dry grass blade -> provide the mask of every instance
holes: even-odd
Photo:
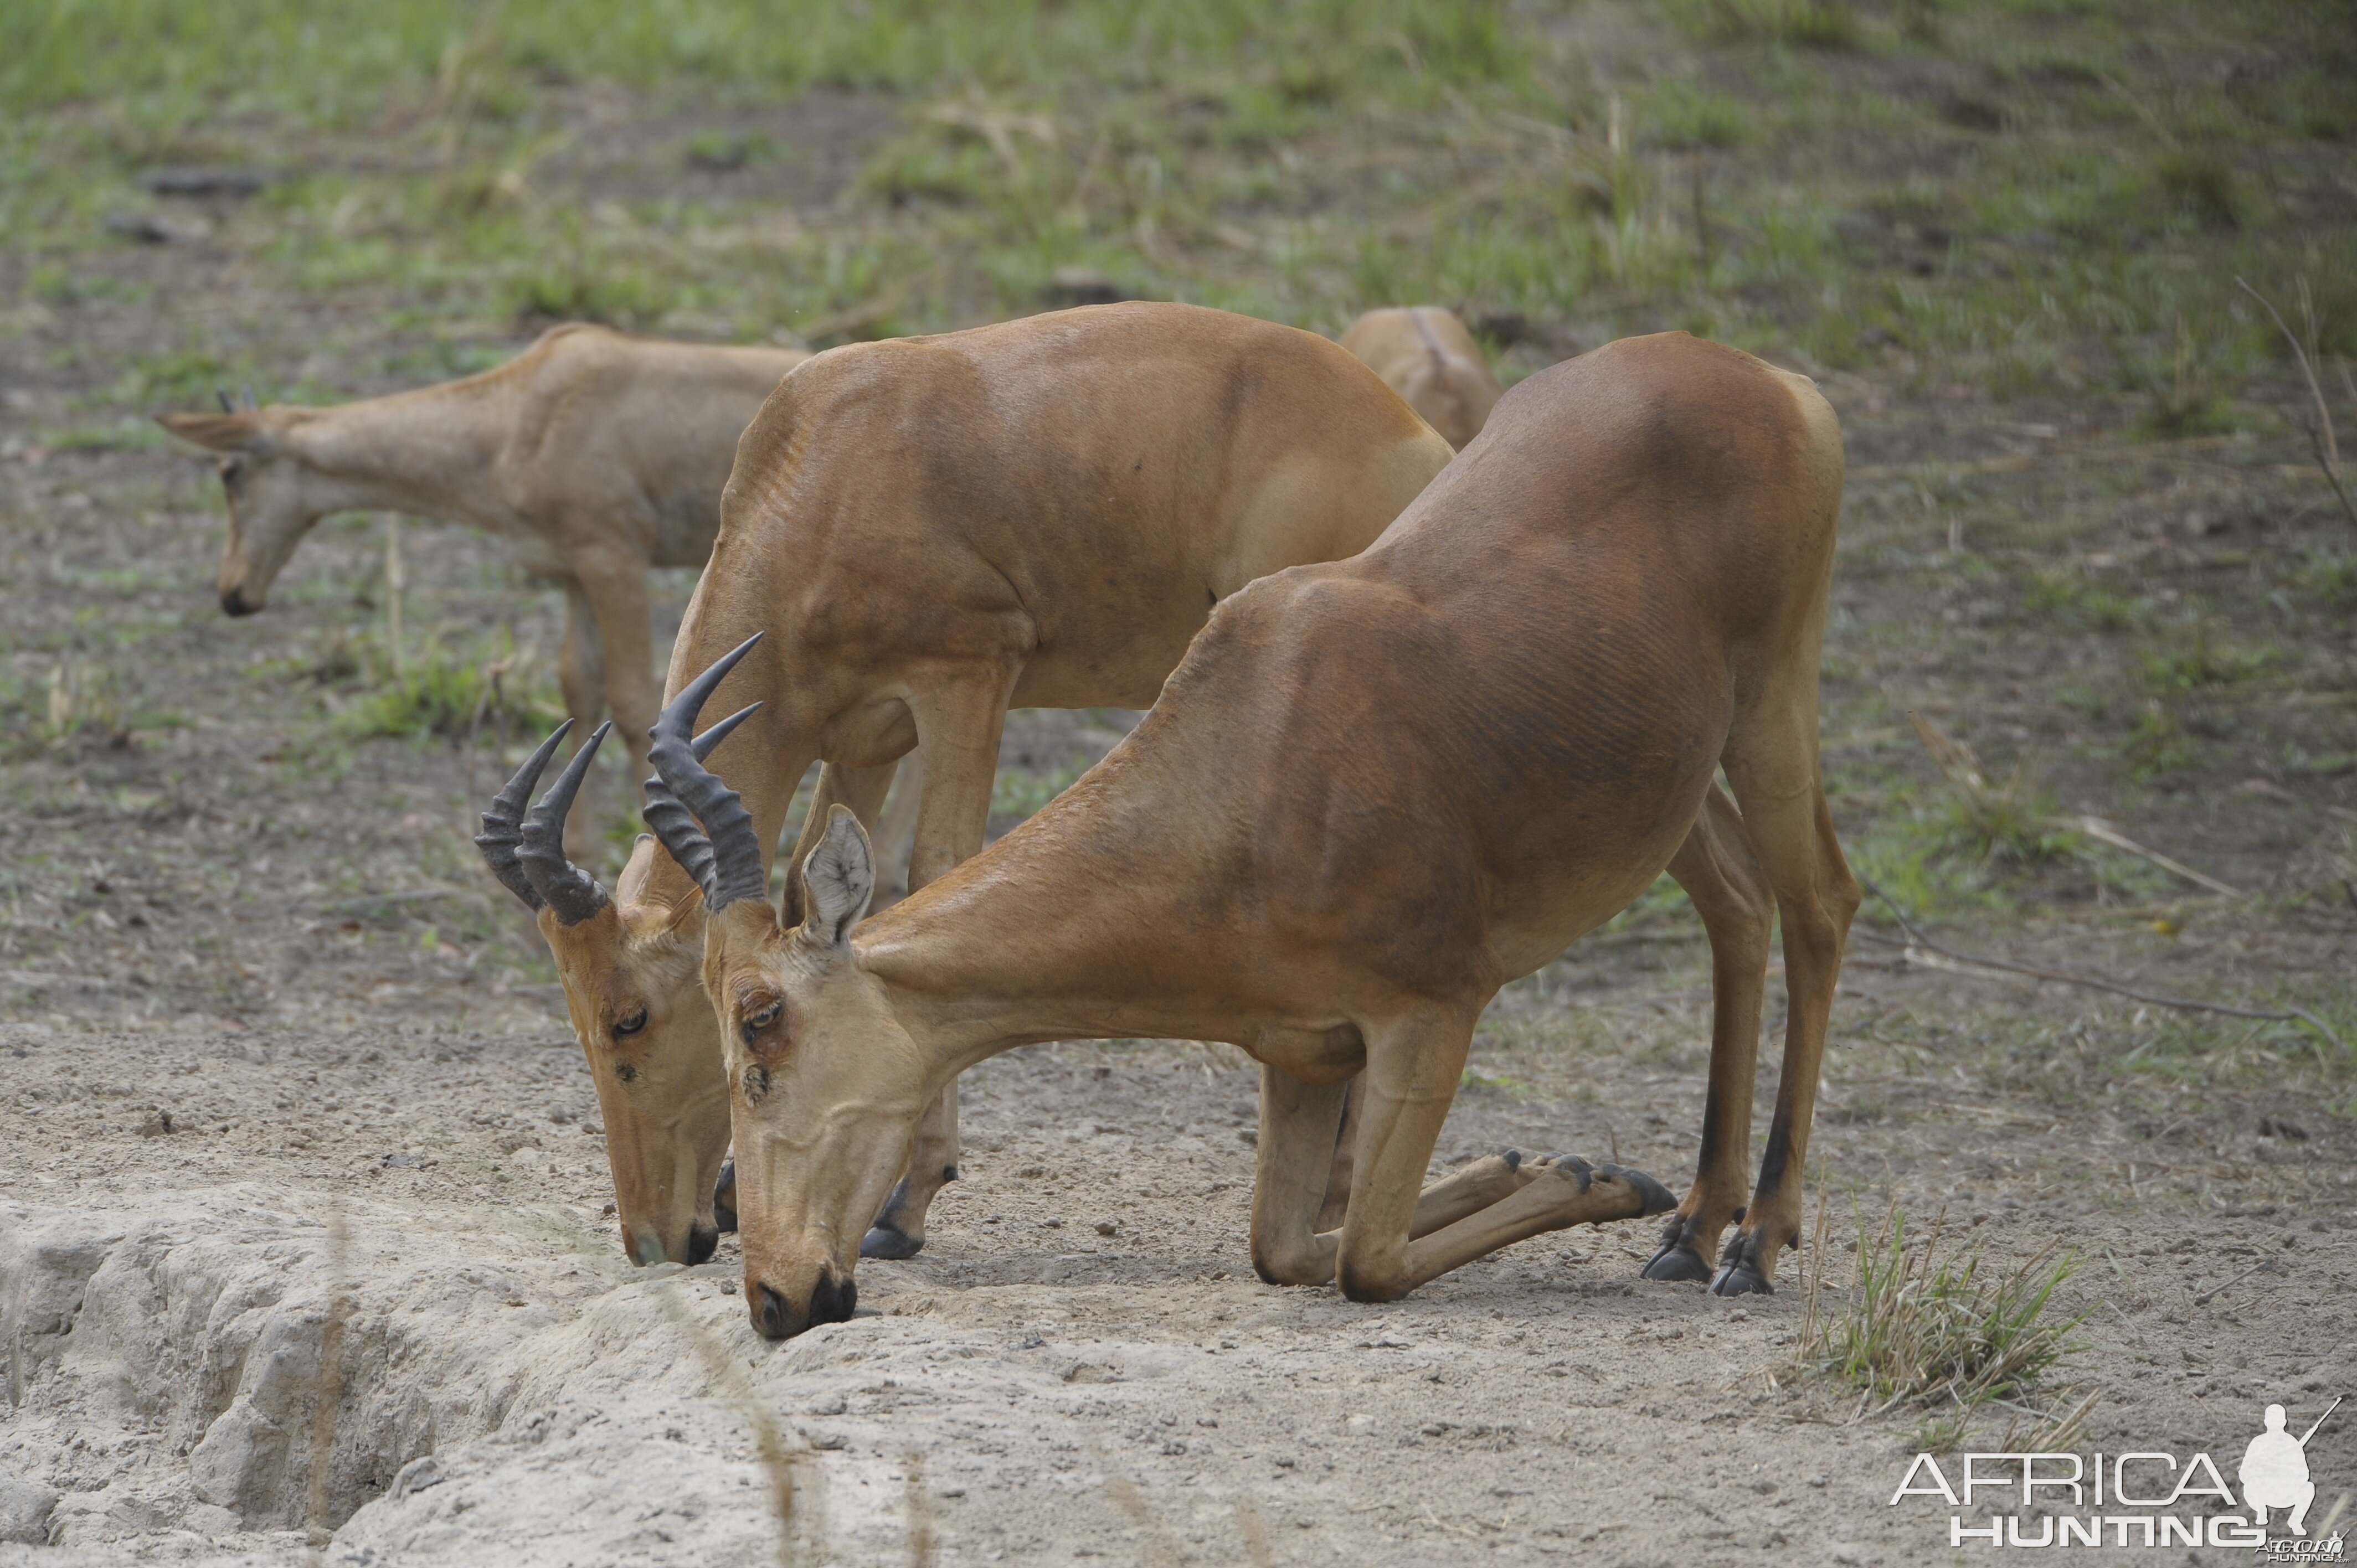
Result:
[[[908,1520],[909,1561],[912,1568],[931,1568],[935,1559],[935,1544],[930,1499],[925,1485],[923,1456],[920,1450],[912,1448],[905,1455],[905,1509]]]
[[[2240,900],[2247,900],[2250,895],[2132,840],[2109,824],[2092,816],[2050,819],[2058,824],[2067,826],[2112,847],[2137,856],[2205,889]]]
[[[2333,1047],[2345,1053],[2348,1047],[2338,1031],[2313,1013],[2304,1008],[2253,1009],[2150,993],[2100,977],[2074,974],[1954,950],[1928,939],[1913,925],[1899,904],[1872,879],[1860,873],[1859,884],[1891,910],[1907,939],[1901,942],[1863,928],[1854,928],[1851,934],[1860,940],[1900,948],[1910,961],[1964,974],[1980,971],[2007,973],[2106,992],[2152,1005],[2272,1022],[2296,1022],[2305,1025]]]
[[[757,1454],[769,1482],[770,1499],[777,1528],[776,1560],[780,1568],[793,1568],[798,1557],[794,1531],[798,1499],[797,1469],[805,1453],[790,1447],[774,1416],[733,1357],[694,1316],[678,1298],[670,1281],[658,1281],[658,1295],[667,1314],[677,1322],[723,1397],[745,1418],[754,1435]],[[823,1550],[814,1555],[823,1560]]]
[[[2060,1403],[2049,1412],[2021,1411],[2007,1425],[1997,1445],[1999,1451],[2016,1453],[2029,1452],[2042,1453],[2072,1452],[2085,1434],[2087,1424],[2101,1394],[2092,1390],[2069,1405]]]
[[[2235,285],[2263,307],[2290,348],[2300,369],[2309,392],[2314,417],[2307,422],[2316,459],[2336,494],[2349,521],[2357,526],[2357,504],[2344,482],[2338,454],[2337,440],[2328,403],[2321,390],[2309,350],[2291,330],[2271,302],[2238,275]],[[2316,336],[2315,312],[2305,278],[2299,283],[2303,316],[2312,340]]]
[[[310,1443],[307,1520],[308,1541],[321,1554],[330,1537],[328,1487],[335,1438],[342,1393],[342,1351],[348,1307],[347,1298],[349,1233],[343,1208],[339,1201],[330,1205],[327,1241],[327,1301],[323,1324]]]

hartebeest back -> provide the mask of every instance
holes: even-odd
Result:
[[[1378,309],[1365,313],[1341,336],[1340,344],[1370,366],[1455,447],[1461,449],[1480,434],[1502,392],[1478,344],[1453,312],[1427,306]]]
[[[1857,893],[1829,824],[1816,752],[1817,671],[1843,472],[1838,427],[1813,384],[1733,350],[1675,334],[1623,341],[1529,379],[1501,402],[1487,430],[1365,553],[1269,576],[1222,603],[1139,728],[1058,800],[959,869],[861,925],[873,873],[860,824],[838,811],[799,866],[798,924],[748,894],[759,848],[683,736],[729,661],[686,686],[665,710],[656,765],[712,834],[666,821],[674,854],[709,865],[704,976],[727,1049],[748,1305],[763,1334],[784,1336],[852,1310],[857,1235],[903,1164],[920,1115],[953,1074],[1009,1046],[1057,1037],[1171,1036],[1232,1042],[1264,1064],[1253,1257],[1263,1277],[1383,1300],[1538,1230],[1660,1211],[1674,1201],[1646,1176],[1575,1160],[1491,1157],[1419,1192],[1479,1015],[1501,984],[1546,962],[1639,895],[1666,865],[1693,894],[1712,938],[1717,1009],[1702,1167],[1649,1273],[1706,1278],[1705,1256],[1743,1204],[1753,1069],[1771,910],[1781,910],[1791,1003],[1783,1073],[1759,1184],[1714,1280],[1722,1293],[1768,1289],[1776,1251],[1797,1235],[1803,1161],[1829,1004]],[[1338,1232],[1314,1230],[1350,1075],[1366,1079],[1348,1212]],[[726,755],[758,778],[758,755],[737,742]],[[1723,764],[1740,812],[1712,781]]]
[[[1324,338],[1223,312],[1162,303],[1074,309],[944,336],[846,346],[812,359],[780,384],[745,435],[722,507],[722,528],[674,648],[673,687],[752,634],[766,635],[721,695],[764,705],[727,749],[748,832],[763,846],[753,889],[810,762],[825,762],[804,851],[840,801],[871,822],[900,758],[921,741],[926,761],[909,880],[920,889],[982,846],[1005,712],[1010,705],[1146,707],[1216,604],[1268,571],[1354,553],[1373,539],[1449,460],[1449,448],[1366,367]],[[521,896],[539,898],[575,1025],[597,1069],[628,1248],[636,1255],[700,1259],[713,1245],[712,1180],[728,1139],[721,1051],[698,980],[704,905],[689,875],[642,841],[611,900],[549,851],[569,786],[560,782],[534,825],[521,818],[529,767],[486,824],[485,851]],[[907,1176],[888,1206],[861,1218],[871,1251],[904,1256],[921,1243],[924,1209],[957,1162],[953,1090],[942,1080]],[[678,809],[650,787],[650,824]]]
[[[217,585],[223,610],[237,617],[264,608],[272,583],[318,519],[345,510],[389,510],[479,525],[505,538],[520,567],[565,587],[567,609],[560,671],[567,709],[584,725],[610,707],[633,757],[641,763],[659,694],[651,657],[647,573],[654,566],[700,566],[708,556],[738,438],[782,375],[809,356],[797,349],[705,346],[630,337],[598,326],[554,328],[508,364],[458,381],[330,407],[283,405],[157,416],[172,434],[218,452],[231,515]],[[596,837],[586,813],[579,841]]]

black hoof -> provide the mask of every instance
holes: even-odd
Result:
[[[1654,1281],[1696,1283],[1709,1282],[1714,1276],[1710,1265],[1695,1251],[1685,1247],[1677,1239],[1664,1242],[1641,1271],[1641,1278]]]
[[[1627,1181],[1638,1190],[1643,1204],[1642,1216],[1649,1217],[1672,1210],[1677,1207],[1678,1201],[1661,1183],[1644,1173],[1608,1164],[1598,1167],[1599,1174]]]
[[[1510,1173],[1518,1172],[1523,1158],[1520,1151],[1510,1149],[1503,1154],[1502,1157]]]
[[[736,1175],[732,1157],[725,1160],[717,1176],[713,1195],[716,1224],[718,1232],[728,1233],[737,1230],[737,1218],[736,1205]]]
[[[1773,1252],[1759,1233],[1739,1231],[1730,1237],[1722,1253],[1719,1268],[1710,1285],[1710,1294],[1724,1296],[1774,1293],[1768,1268],[1762,1265],[1763,1254],[1772,1262]]]
[[[916,1255],[923,1246],[922,1239],[912,1239],[895,1228],[879,1224],[867,1230],[861,1245],[860,1257],[866,1258],[895,1260],[905,1259]]]

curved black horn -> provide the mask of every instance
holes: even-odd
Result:
[[[669,853],[708,896],[712,889],[713,847],[697,821],[660,776],[644,781],[642,818]],[[698,762],[707,759],[713,751],[741,722],[764,704],[757,701],[702,733],[690,746]]]
[[[237,412],[237,406],[225,388],[217,387],[216,393],[221,409],[225,413],[233,413]]]
[[[473,840],[493,875],[529,908],[536,912],[546,903],[527,877],[518,857],[522,822],[533,791],[551,757],[574,725],[568,718],[536,749],[498,794],[481,819],[484,830]],[[221,396],[225,409],[229,404],[225,392]]]
[[[248,383],[242,388],[242,407],[248,411],[257,411],[259,405],[252,384]]]
[[[612,727],[609,720],[599,725],[576,751],[567,767],[522,822],[518,858],[526,876],[564,926],[576,925],[597,914],[608,898],[594,878],[568,862],[562,844],[565,821],[594,755]]]
[[[674,858],[703,887],[708,912],[739,899],[766,897],[767,880],[752,821],[739,796],[702,766],[703,759],[760,703],[756,703],[692,739],[694,723],[706,700],[762,635],[757,632],[685,686],[663,710],[652,730],[650,757],[658,773],[646,788],[645,821]]]

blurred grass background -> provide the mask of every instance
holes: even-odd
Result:
[[[591,317],[634,328],[747,340],[794,330],[821,342],[959,326],[1071,301],[1057,274],[1085,268],[1089,289],[1198,300],[1329,329],[1362,307],[1425,299],[1458,306],[1498,349],[1534,341],[1534,361],[1624,332],[1674,326],[1835,368],[1901,360],[1925,383],[1955,380],[1994,395],[2118,393],[2145,434],[2177,437],[2233,428],[2237,383],[2281,350],[2231,277],[2310,286],[2328,352],[2357,348],[2349,164],[2357,115],[2357,9],[2341,0],[2172,5],[2161,0],[1661,0],[1656,4],[980,0],[980,4],[400,0],[350,12],[280,0],[24,0],[0,10],[0,223],[35,257],[32,295],[63,305],[101,288],[72,259],[135,231],[156,165],[240,163],[273,177],[251,210],[273,286],[366,305],[414,328]],[[148,364],[125,398],[169,398],[232,365],[199,344]],[[419,374],[473,368],[463,347]]]

